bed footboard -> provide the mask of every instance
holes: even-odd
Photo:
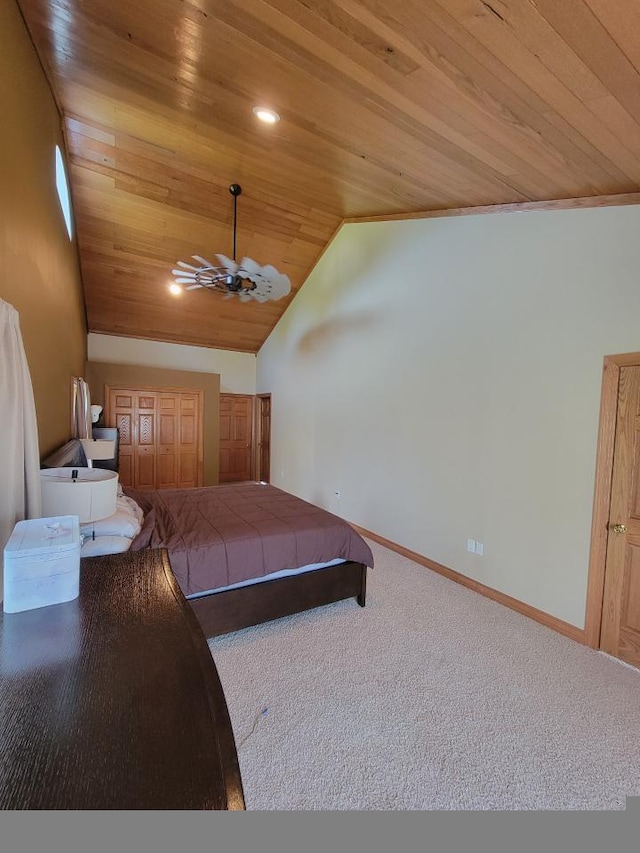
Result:
[[[210,638],[355,596],[360,607],[365,607],[367,568],[361,563],[347,562],[338,565],[301,574],[263,582],[194,599],[188,599],[206,636]]]

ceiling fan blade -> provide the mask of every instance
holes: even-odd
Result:
[[[185,289],[186,290],[190,290],[197,289],[203,287],[203,285],[199,284],[191,284],[190,286],[186,286]]]
[[[266,298],[272,300],[277,300],[287,295],[291,289],[291,285],[287,276],[279,274],[277,277],[261,279],[257,285],[257,291]]]
[[[178,277],[174,280],[179,284],[186,284],[190,285],[194,284],[195,280],[195,278],[188,278]]]
[[[201,256],[197,255],[193,255],[192,258],[200,262],[203,266],[208,267],[213,267],[216,266],[209,261]]]
[[[256,261],[248,257],[244,257],[241,262],[239,266],[239,270],[244,271],[248,274],[249,277],[261,274],[262,268]]]
[[[220,262],[220,266],[227,270],[231,274],[235,274],[238,269],[238,265],[236,261],[228,258],[228,257],[222,254],[217,254],[216,256]]]
[[[288,295],[291,291],[291,283],[289,277],[284,274],[279,274],[277,278],[272,281],[272,291],[273,295],[272,298],[279,299]]]
[[[261,268],[262,270],[262,274],[267,278],[272,279],[280,277],[281,273],[271,264],[267,264]]]
[[[273,265],[268,265],[262,266],[252,259],[244,257],[242,261],[241,268],[256,284],[257,292],[264,298],[263,301],[270,299],[279,299],[288,294],[291,289],[291,284],[288,276],[279,272]]]
[[[187,263],[183,261],[178,261],[177,260],[176,265],[184,269],[194,271],[194,272],[198,270],[199,268]]]

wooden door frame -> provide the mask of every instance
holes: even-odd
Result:
[[[103,387],[103,398],[104,404],[103,409],[104,421],[107,422],[110,416],[109,403],[111,389],[135,392],[138,391],[158,393],[181,393],[194,395],[198,397],[199,417],[198,458],[198,467],[197,476],[198,486],[202,486],[204,481],[204,391],[200,389],[172,386],[164,386],[138,385],[134,383],[116,384],[105,383]]]
[[[627,366],[640,366],[640,352],[606,356],[604,360],[597,449],[588,579],[585,621],[585,643],[594,648],[600,648],[605,578],[608,532],[618,400],[620,369]]]
[[[254,407],[255,436],[254,480],[259,476],[260,470],[260,449],[259,445],[262,440],[260,414],[260,406],[258,400],[267,398],[271,400],[272,396],[271,392],[259,393],[255,395],[256,404]],[[270,424],[271,422],[272,405],[270,411]],[[271,479],[269,469],[269,483]],[[270,443],[270,435],[269,437],[269,445]]]

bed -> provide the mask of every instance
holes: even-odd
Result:
[[[273,486],[258,482],[179,490],[138,491],[126,488],[123,492],[145,512],[143,525],[131,548],[166,548],[179,585],[190,603],[206,635],[211,637],[354,596],[361,607],[365,606],[367,568],[374,566],[371,550],[362,537],[342,519]]]
[[[114,515],[84,528],[83,557],[146,548],[166,548],[177,582],[192,607],[207,637],[212,637],[333,602],[353,597],[361,607],[365,607],[367,567],[373,567],[372,551],[362,537],[341,518],[268,484],[247,483],[180,490],[141,491],[124,488]],[[73,440],[42,464],[52,467],[87,464],[79,441]]]

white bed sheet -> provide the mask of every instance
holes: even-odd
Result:
[[[285,569],[262,576],[211,590],[196,593],[186,596],[187,599],[194,599],[208,595],[252,585],[271,580],[300,574],[340,564],[345,562],[345,560],[338,558],[328,562],[311,564],[293,569]]]

